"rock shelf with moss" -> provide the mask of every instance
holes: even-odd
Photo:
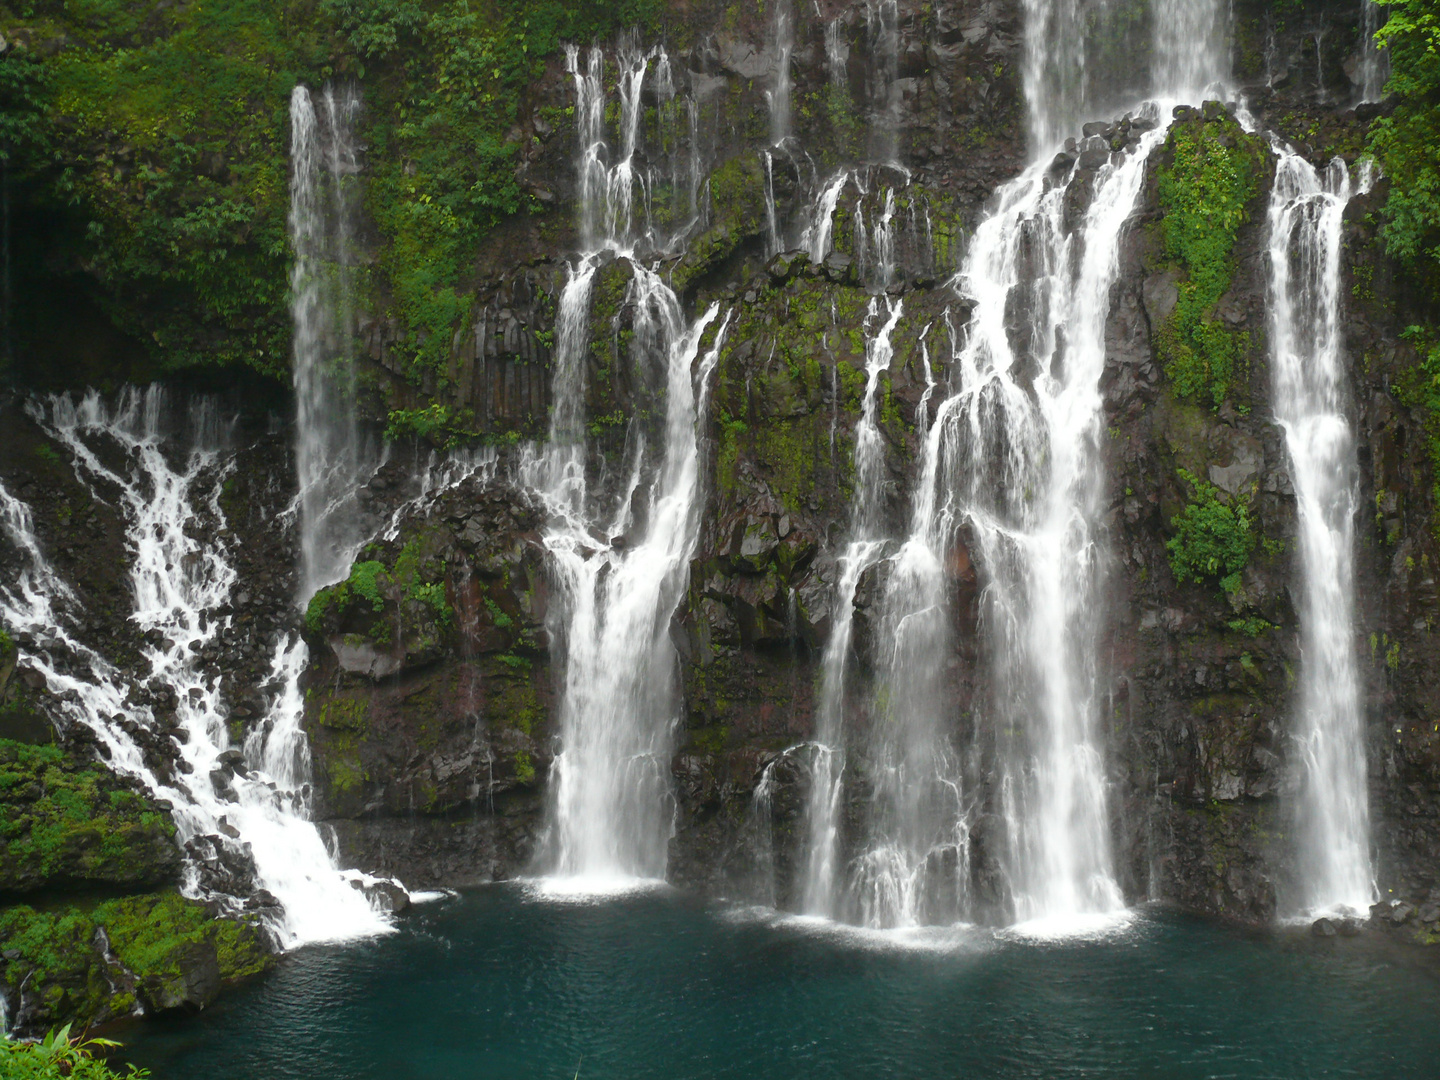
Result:
[[[181,859],[168,809],[99,765],[79,763],[74,756],[54,745],[30,745],[0,739],[0,838],[5,856],[0,862],[0,896],[61,888],[133,891],[173,882],[179,874]]]
[[[0,910],[0,941],[5,942],[0,977],[12,1009],[11,1024],[32,1031],[63,1023],[98,1024],[132,1015],[199,1009],[211,1003],[223,987],[267,970],[274,963],[266,935],[255,918],[216,918],[204,904],[168,891],[109,900],[92,907],[71,906],[45,911],[22,905]]]

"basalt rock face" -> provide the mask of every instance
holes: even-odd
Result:
[[[904,211],[911,228],[926,233],[923,252],[900,270],[930,281],[954,269],[977,212],[999,182],[1019,171],[1024,161],[1024,107],[1020,81],[1022,16],[1015,0],[967,0],[934,4],[898,4],[892,60],[880,58],[880,6],[836,2],[814,5],[796,17],[790,64],[793,127],[782,146],[770,147],[768,100],[779,65],[770,8],[702,3],[688,6],[684,38],[697,43],[668,55],[675,100],[694,103],[683,151],[663,128],[652,67],[637,173],[696,175],[698,225],[682,248],[668,240],[638,245],[646,253],[673,256],[664,263],[685,300],[698,305],[704,293],[739,288],[765,259],[767,182],[779,209],[778,230],[796,241],[804,202],[838,167],[863,160],[900,161],[918,200]],[[476,257],[476,302],[454,340],[445,371],[427,373],[418,385],[406,377],[403,322],[391,315],[361,322],[361,340],[389,408],[406,408],[437,401],[472,416],[474,430],[542,435],[549,406],[554,320],[566,259],[580,246],[576,232],[576,128],[545,119],[574,111],[574,79],[557,56],[529,93],[515,141],[522,147],[516,177],[544,210],[499,229]],[[687,212],[677,206],[646,207],[656,234],[667,237]],[[590,417],[610,415],[597,397],[620,373],[592,371]],[[858,265],[840,220],[835,231],[840,255]],[[899,182],[861,169],[854,184]],[[615,64],[615,49],[605,42],[608,63]]]
[[[531,496],[491,476],[492,467],[414,507],[402,518],[394,538],[363,551],[364,564],[377,568],[374,591],[363,595],[356,579],[320,593],[306,617],[316,660],[307,676],[307,729],[315,759],[316,813],[333,828],[344,855],[370,870],[400,876],[410,887],[467,885],[509,876],[528,863],[541,823],[540,779],[549,767],[554,693],[546,626],[548,583],[537,531],[543,519]]]

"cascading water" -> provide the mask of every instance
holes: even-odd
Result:
[[[839,829],[845,760],[844,725],[847,668],[851,649],[855,593],[862,573],[872,565],[883,549],[880,533],[884,471],[884,448],[877,422],[879,381],[893,359],[892,335],[903,312],[903,301],[897,300],[889,306],[887,319],[867,341],[867,375],[860,417],[856,424],[854,459],[856,480],[849,543],[840,559],[833,626],[824,651],[811,794],[806,810],[807,860],[803,890],[803,910],[810,914],[836,916],[840,837]],[[871,299],[866,323],[878,319],[878,305]]]
[[[294,331],[294,382],[297,402],[296,451],[301,567],[299,602],[304,604],[319,588],[344,578],[367,529],[355,494],[374,466],[373,455],[363,446],[355,414],[355,384],[351,358],[353,323],[351,268],[355,262],[353,220],[359,208],[355,188],[360,152],[354,135],[361,105],[354,87],[325,86],[317,107],[307,87],[296,85],[291,97],[291,187],[290,234],[295,256],[291,282]]]
[[[1383,98],[1385,85],[1390,75],[1389,50],[1378,48],[1374,39],[1376,34],[1384,24],[1386,17],[1383,8],[1373,0],[1361,0],[1360,87],[1360,101],[1365,102],[1378,102]]]
[[[304,662],[304,643],[285,636],[275,640],[269,718],[246,747],[250,768],[229,773],[219,759],[230,746],[218,673],[201,659],[232,626],[233,616],[224,613],[236,578],[221,539],[201,543],[186,531],[197,519],[208,521],[207,536],[217,537],[225,527],[219,491],[232,466],[221,451],[221,427],[212,408],[200,404],[188,417],[194,443],[178,469],[167,456],[164,393],[156,387],[125,391],[112,413],[94,391],[77,404],[64,397],[30,405],[31,415],[74,459],[77,476],[99,500],[118,492],[118,507],[128,523],[129,573],[135,608],[129,618],[145,636],[146,675],[130,678],[76,638],[76,623],[84,620],[76,596],[45,559],[26,506],[0,489],[6,538],[22,553],[24,568],[16,582],[0,585],[0,615],[23,639],[22,660],[43,676],[66,723],[89,727],[108,750],[111,767],[142,780],[157,797],[171,801],[180,841],[209,836],[211,844],[231,845],[223,836],[235,830],[234,847],[253,857],[258,885],[278,898],[283,908],[272,923],[285,947],[385,931],[385,919],[338,871],[316,827],[306,817],[306,775],[298,677]],[[165,731],[141,691],[159,686],[173,706],[182,764],[176,773],[153,771],[130,730],[137,725],[164,737]],[[205,891],[200,877],[192,874],[187,891]],[[124,464],[111,467],[117,449]]]
[[[635,157],[640,148],[642,96],[650,57],[664,58],[660,49],[646,55],[627,40],[620,49],[619,160],[611,167],[604,125],[603,54],[595,48],[582,72],[574,46],[566,53],[578,100],[581,253],[562,290],[558,309],[550,438],[543,452],[530,454],[522,465],[522,479],[539,492],[552,516],[544,536],[560,601],[551,631],[564,656],[559,752],[553,766],[554,805],[539,865],[561,879],[580,879],[583,887],[664,876],[673,813],[669,769],[678,705],[676,661],[668,624],[683,592],[699,529],[699,429],[710,379],[729,319],[716,326],[717,306],[688,325],[674,291],[635,257],[631,207]],[[623,307],[632,314],[631,362],[664,378],[665,424],[656,448],[637,430],[626,483],[618,494],[590,490],[586,474],[584,377],[590,298],[600,252],[607,249],[628,260],[632,272]]]
[[[823,262],[830,252],[833,240],[833,224],[835,212],[841,193],[851,178],[849,170],[842,170],[832,177],[821,190],[801,243],[808,253],[811,262],[818,264]]]
[[[1354,628],[1354,523],[1359,507],[1358,470],[1340,315],[1340,260],[1344,209],[1355,190],[1344,162],[1337,158],[1320,174],[1292,149],[1277,144],[1278,164],[1268,212],[1273,373],[1276,418],[1284,431],[1299,514],[1301,665],[1294,737],[1301,773],[1298,815],[1300,845],[1300,893],[1296,907],[1307,914],[1345,909],[1363,912],[1375,898],[1370,852],[1366,754]]]
[[[555,809],[547,845],[550,868],[558,876],[591,879],[662,878],[672,817],[669,766],[678,699],[669,621],[683,591],[699,528],[699,450],[696,425],[724,333],[723,324],[697,365],[701,342],[719,310],[714,306],[688,328],[674,293],[651,271],[636,264],[628,301],[635,313],[636,357],[666,365],[666,421],[661,461],[649,461],[642,440],[625,493],[612,518],[593,517],[583,490],[583,474],[569,473],[563,488],[542,491],[554,518],[544,537],[566,620],[560,635],[566,661],[559,721],[562,749],[554,763]],[[650,485],[641,521],[632,518],[632,507],[645,482]],[[548,471],[543,456],[530,467],[537,480]]]
[[[770,117],[770,134],[772,146],[782,146],[791,136],[792,100],[791,56],[793,51],[793,14],[790,0],[775,0],[773,29],[775,57],[775,72],[774,85],[767,93]]]
[[[1035,164],[996,193],[996,209],[978,227],[955,285],[975,306],[945,380],[953,391],[935,410],[915,487],[909,536],[888,562],[875,639],[885,647],[874,659],[878,685],[864,765],[872,790],[868,827],[852,865],[848,901],[829,905],[868,925],[891,926],[964,917],[972,797],[964,793],[959,750],[950,743],[945,674],[950,632],[946,598],[955,575],[974,560],[983,583],[981,625],[991,670],[990,703],[979,707],[997,737],[995,809],[1005,821],[1003,862],[1013,917],[1025,921],[1109,915],[1124,908],[1111,863],[1103,745],[1098,734],[1100,676],[1095,646],[1101,628],[1103,556],[1098,533],[1104,483],[1098,452],[1105,325],[1122,236],[1173,99],[1190,98],[1223,79],[1223,4],[1204,0],[1155,7],[1153,93],[1163,101],[1146,107],[1151,128],[1123,155],[1106,154],[1090,181],[1093,196],[1081,222],[1067,228],[1064,207],[1067,184],[1081,178],[1075,166],[1063,182],[1047,176],[1059,142],[1072,131],[1084,101],[1084,38],[1069,0],[1029,0],[1026,80]],[[827,801],[832,794],[818,784],[811,799]],[[1190,53],[1177,48],[1188,32]]]
[[[867,33],[872,57],[869,92],[871,100],[870,133],[870,156],[873,161],[893,162],[897,159],[900,112],[900,90],[898,82],[899,22],[899,6],[897,0],[866,0]]]

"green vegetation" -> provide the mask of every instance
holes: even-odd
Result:
[[[1178,397],[1208,399],[1216,407],[1240,384],[1250,343],[1248,335],[1228,329],[1212,312],[1230,286],[1235,268],[1232,252],[1238,230],[1249,219],[1248,207],[1257,192],[1264,156],[1263,144],[1222,112],[1174,125],[1166,145],[1170,160],[1159,173],[1159,200],[1164,212],[1163,233],[1166,255],[1184,269],[1187,277],[1178,285],[1178,302],[1158,333],[1158,352]]]
[[[184,5],[128,0],[31,0],[14,5],[20,22],[7,21],[7,34],[25,27],[31,44],[23,56],[0,62],[0,113],[8,117],[0,132],[19,178],[33,180],[40,199],[75,222],[65,255],[87,268],[108,318],[148,347],[165,367],[244,362],[277,375],[288,368],[289,328],[283,312],[287,279],[287,96],[298,78],[319,74],[335,43],[305,4],[265,0],[200,0]]]
[[[506,217],[533,207],[516,180],[522,95],[563,41],[600,39],[627,25],[654,26],[660,6],[657,0],[624,0],[611,4],[538,0],[321,0],[321,10],[335,19],[354,54],[367,96],[371,175],[365,204],[388,242],[381,259],[393,301],[409,333],[401,347],[417,383],[427,370],[442,377],[452,337],[472,306],[462,283],[480,240]]]
[[[0,156],[31,197],[69,222],[63,256],[90,275],[107,316],[146,348],[160,368],[243,363],[280,377],[288,370],[288,98],[295,84],[358,80],[366,102],[364,137],[369,155],[365,203],[383,238],[376,269],[361,285],[372,302],[392,305],[409,330],[400,350],[417,382],[428,372],[441,375],[453,334],[472,306],[464,280],[482,239],[505,217],[534,207],[517,182],[525,92],[563,42],[602,39],[629,25],[654,30],[660,0],[567,3],[562,0],[198,0],[178,5],[160,0],[19,0],[4,14],[7,38],[21,45],[0,63]],[[547,129],[559,129],[565,110],[551,108]]]
[[[1440,295],[1440,0],[1377,0],[1388,7],[1388,20],[1376,40],[1390,49],[1391,75],[1385,92],[1396,101],[1393,113],[1374,122],[1369,146],[1392,183],[1385,208],[1383,234],[1389,252],[1420,278],[1430,298]]]
[[[124,1074],[118,1074],[94,1056],[96,1052],[119,1046],[115,1041],[99,1038],[70,1037],[71,1023],[56,1031],[52,1029],[39,1043],[12,1042],[0,1038],[0,1074],[10,1080],[108,1080],[122,1075],[130,1080],[144,1080],[150,1073],[131,1065]]]
[[[1244,495],[1225,503],[1218,488],[1181,468],[1178,473],[1193,492],[1191,500],[1170,522],[1177,534],[1166,543],[1172,570],[1177,581],[1199,583],[1218,577],[1220,586],[1227,594],[1239,591],[1242,573],[1257,545],[1257,539],[1250,518],[1248,500]]]
[[[139,997],[152,1011],[173,1008],[193,1000],[189,974],[199,965],[213,964],[221,982],[243,979],[267,969],[272,963],[257,922],[214,918],[203,904],[172,891],[113,899],[87,910],[77,906],[40,910],[23,905],[0,910],[0,938],[7,946],[0,970],[10,986],[28,985],[27,999],[39,1020],[99,1022],[133,1013]],[[109,951],[97,947],[97,935],[101,929]]]
[[[1440,536],[1440,338],[1427,328],[1418,325],[1408,327],[1401,335],[1419,351],[1419,363],[1401,372],[1394,386],[1394,392],[1402,404],[1422,410],[1427,440],[1427,451],[1432,467],[1432,499],[1434,507],[1432,529]]]
[[[423,534],[413,538],[399,550],[392,567],[374,558],[353,563],[347,580],[321,590],[311,599],[306,612],[306,625],[310,632],[317,635],[336,628],[352,612],[367,610],[377,615],[385,611],[388,603],[404,604],[413,601],[428,612],[440,629],[445,630],[453,625],[454,613],[446,594],[444,564],[428,550],[428,537]],[[390,621],[382,619],[369,626],[366,635],[384,644],[390,644],[392,629]],[[421,629],[407,621],[401,631],[417,631]]]
[[[354,597],[366,602],[377,613],[384,610],[385,598],[381,591],[381,576],[386,573],[386,565],[377,561],[359,561],[352,565],[349,577],[345,581],[318,591],[308,604],[306,614],[306,624],[312,633],[321,634],[328,612],[344,609]]]
[[[426,407],[392,410],[389,414],[385,431],[385,439],[392,442],[408,437],[424,440],[441,449],[448,449],[479,438],[479,434],[474,428],[474,416],[471,410],[454,409],[447,405],[432,403]]]
[[[168,815],[145,796],[121,784],[112,774],[97,767],[79,765],[58,747],[0,740],[0,844],[6,855],[0,862],[0,891],[21,892],[42,888],[56,880],[120,886],[149,886],[169,880],[178,869],[179,855],[172,839],[176,830]]]

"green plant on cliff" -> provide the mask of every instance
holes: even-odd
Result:
[[[1219,489],[1182,468],[1178,474],[1193,492],[1190,501],[1170,522],[1175,534],[1166,544],[1172,571],[1177,581],[1199,583],[1209,579],[1218,579],[1220,587],[1227,593],[1235,593],[1240,587],[1241,575],[1257,545],[1257,539],[1250,517],[1248,497],[1238,496],[1228,502],[1222,501]]]
[[[1390,50],[1391,76],[1385,91],[1394,102],[1393,113],[1376,120],[1371,131],[1370,149],[1392,182],[1384,212],[1383,235],[1389,252],[1420,277],[1431,299],[1440,295],[1440,0],[1377,0],[1388,8],[1388,20],[1377,36],[1377,42]]]
[[[95,1057],[96,1052],[102,1052],[121,1045],[113,1040],[101,1038],[85,1038],[84,1034],[71,1038],[70,1032],[73,1025],[68,1023],[57,1031],[53,1029],[41,1040],[35,1043],[13,1042],[0,1038],[0,1075],[10,1080],[106,1080],[124,1075],[129,1080],[143,1080],[151,1074],[131,1064],[124,1074],[116,1073],[102,1060]]]
[[[386,440],[393,442],[408,437],[424,440],[441,449],[449,449],[480,437],[474,426],[474,415],[470,409],[456,409],[440,403],[433,403],[424,407],[392,410],[388,416],[384,435]]]
[[[1432,468],[1432,493],[1435,509],[1431,528],[1440,536],[1440,336],[1426,326],[1412,325],[1402,332],[1402,336],[1416,348],[1420,362],[1401,372],[1394,385],[1394,392],[1403,405],[1421,410],[1427,439],[1427,450]]]
[[[502,220],[533,205],[518,183],[525,94],[563,41],[604,40],[625,25],[653,29],[663,8],[659,0],[566,3],[562,0],[197,0],[179,5],[163,0],[28,0],[5,19],[8,39],[21,42],[0,64],[0,152],[11,176],[27,180],[27,195],[74,226],[54,255],[66,266],[85,269],[109,318],[146,347],[161,368],[244,362],[279,377],[288,369],[288,97],[298,81],[317,87],[332,78],[359,80],[366,105],[367,207],[383,238],[371,283],[375,301],[396,310],[410,333],[399,349],[417,380],[427,373],[443,376],[442,362],[471,303],[464,278],[484,236]]]
[[[1230,287],[1235,268],[1232,252],[1238,231],[1248,218],[1248,205],[1256,193],[1263,154],[1261,144],[1224,114],[1204,121],[1197,118],[1174,125],[1166,143],[1170,160],[1159,173],[1159,201],[1164,212],[1163,233],[1166,254],[1185,270],[1186,278],[1179,283],[1177,304],[1158,332],[1158,353],[1178,397],[1207,399],[1217,407],[1236,384],[1249,346],[1249,335],[1231,330],[1213,316],[1213,308]]]

